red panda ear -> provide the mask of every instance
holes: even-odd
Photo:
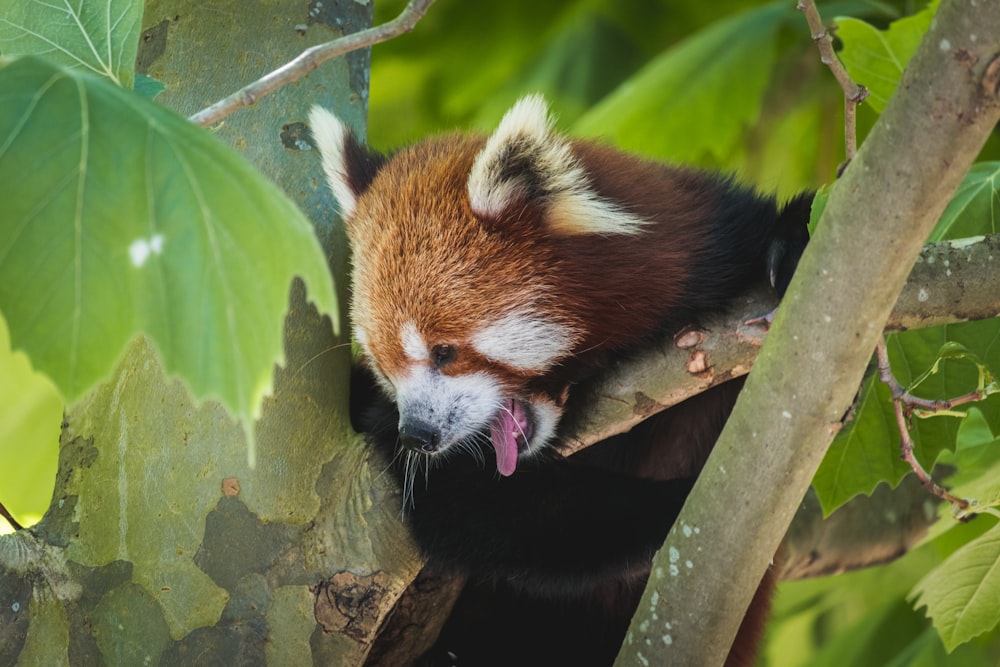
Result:
[[[309,119],[313,140],[320,153],[324,170],[331,189],[340,207],[342,218],[350,218],[356,207],[358,197],[368,188],[378,171],[386,162],[385,156],[364,146],[349,128],[330,112],[319,106],[314,106],[310,112]]]
[[[551,230],[566,234],[633,234],[641,231],[647,221],[626,212],[613,202],[600,196],[594,189],[582,164],[573,151],[569,140],[553,132],[546,103],[540,95],[531,95],[521,99],[509,110],[474,161],[467,184],[472,210],[482,217],[495,219],[507,212],[519,211],[527,204],[535,204],[545,211],[545,223]]]

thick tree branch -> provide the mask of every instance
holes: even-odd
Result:
[[[211,126],[239,109],[253,105],[260,99],[287,84],[300,79],[328,60],[390,39],[412,30],[435,0],[411,0],[403,11],[393,20],[378,26],[347,35],[333,41],[311,47],[290,62],[201,111],[189,117],[191,122],[204,127]]]
[[[1000,47],[1000,15],[992,4],[965,0],[945,1],[880,119],[834,189],[820,223],[734,411],[673,530],[653,564],[653,571],[617,663],[711,665],[723,662],[750,601],[849,406],[874,347],[925,240],[1000,116],[996,85]]]
[[[699,393],[709,387],[749,372],[766,335],[760,327],[744,325],[745,321],[775,307],[774,298],[762,287],[732,307],[727,315],[706,322],[705,330],[663,342],[642,355],[609,370],[591,392],[588,407],[582,411],[587,421],[574,424],[567,439],[567,454],[629,429],[652,414]],[[969,239],[931,243],[922,249],[884,328],[893,332],[1000,316],[1000,262],[989,260],[1000,256],[1000,234]]]

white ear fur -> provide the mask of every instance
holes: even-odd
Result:
[[[540,95],[529,95],[521,99],[508,111],[475,160],[467,184],[471,207],[475,213],[488,217],[497,217],[510,207],[523,205],[528,198],[541,197],[547,213],[547,224],[556,231],[571,234],[591,233],[606,234],[637,234],[648,222],[622,210],[618,205],[601,197],[594,191],[582,165],[573,153],[570,142],[553,132],[546,102]]]
[[[347,170],[345,145],[349,138],[349,129],[333,113],[317,105],[312,107],[309,116],[309,123],[314,141],[321,155],[323,168],[326,174],[328,183],[340,207],[342,217],[347,218],[353,214],[357,201],[357,194],[351,187]]]

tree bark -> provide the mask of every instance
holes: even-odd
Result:
[[[923,243],[1000,116],[997,92],[1000,44],[1000,17],[994,6],[969,0],[943,1],[932,26],[910,64],[897,91],[831,195],[824,214],[733,413],[680,516],[653,565],[653,572],[616,664],[722,665],[749,603],[851,401],[876,343]]]
[[[293,285],[285,332],[287,366],[276,370],[275,388],[256,424],[257,466],[248,467],[245,434],[216,402],[194,403],[181,382],[163,376],[155,351],[142,339],[132,344],[109,380],[67,411],[62,431],[58,476],[51,508],[39,525],[0,538],[0,664],[280,664],[361,664],[386,613],[420,567],[399,516],[401,501],[388,478],[370,464],[364,442],[351,429],[346,403],[351,348],[347,337],[334,338],[331,324],[307,304],[301,284]],[[167,85],[157,100],[186,116],[296,56],[303,48],[371,25],[371,3],[332,3],[311,15],[306,4],[282,0],[266,3],[205,3],[186,0],[149,0],[138,69]],[[229,117],[216,132],[280,185],[314,221],[339,279],[346,275],[347,246],[313,151],[306,150],[304,118],[313,103],[323,103],[361,130],[366,112],[368,53],[362,50],[313,72],[304,80],[258,102],[254,110]],[[341,303],[346,303],[346,280],[339,281]]]

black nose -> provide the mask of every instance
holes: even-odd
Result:
[[[423,453],[433,453],[439,448],[440,440],[440,432],[435,428],[421,421],[408,421],[400,423],[399,433],[402,444],[408,449]]]

